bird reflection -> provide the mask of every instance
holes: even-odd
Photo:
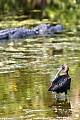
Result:
[[[72,113],[71,110],[71,106],[69,101],[68,103],[67,99],[65,100],[61,100],[57,99],[56,102],[55,102],[50,106],[54,113],[59,117],[70,117]]]

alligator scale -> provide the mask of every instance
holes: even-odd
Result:
[[[64,27],[61,25],[57,25],[53,26],[50,24],[41,24],[37,26],[32,28],[33,29],[21,28],[23,27],[17,28],[13,28],[2,30],[0,30],[0,40],[3,39],[18,39],[27,38],[31,38],[37,36],[54,36],[54,33],[60,31],[64,30]]]

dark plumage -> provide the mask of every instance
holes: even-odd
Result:
[[[70,88],[71,78],[68,73],[69,69],[70,68],[66,65],[68,64],[66,64],[62,65],[62,66],[57,74],[57,76],[53,82],[52,83],[48,90],[48,91],[52,91],[57,93],[61,93],[65,92],[65,94],[67,94],[67,90],[71,89]],[[63,75],[59,75],[59,73],[63,70],[64,70],[64,74]]]

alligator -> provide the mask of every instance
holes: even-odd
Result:
[[[41,24],[37,26],[32,28],[33,29],[21,28],[23,27],[17,28],[9,28],[11,29],[0,30],[0,40],[3,39],[16,39],[29,38],[37,36],[53,36],[55,32],[61,31],[65,29],[64,28],[62,25],[57,25],[53,26],[50,24]]]

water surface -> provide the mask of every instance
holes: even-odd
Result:
[[[76,120],[80,119],[80,39],[78,35],[77,36],[71,35],[72,36],[64,35],[66,36],[50,37],[44,37],[20,40],[6,40],[0,41],[0,92],[0,119],[10,120],[26,120],[24,119],[33,120],[45,120],[43,119],[50,120],[60,120],[64,119],[64,120],[68,119],[73,120],[77,119]],[[48,89],[49,85],[50,86],[51,82],[54,78],[60,66],[65,63],[69,63],[68,64],[70,68],[69,73],[72,79],[71,85],[71,89],[68,93],[67,99],[65,99],[64,94],[59,95],[59,99],[55,99],[55,93],[49,92]]]

